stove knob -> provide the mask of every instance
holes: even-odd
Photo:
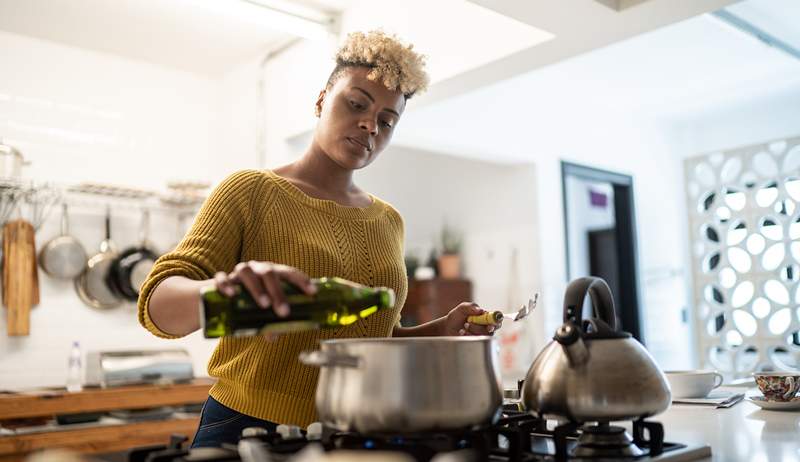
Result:
[[[309,425],[306,430],[306,437],[309,441],[316,440],[321,440],[322,436],[323,428],[321,422],[314,422]]]
[[[276,431],[280,434],[283,439],[295,439],[302,438],[302,434],[300,428],[296,426],[291,426],[282,424],[277,427]]]
[[[242,430],[241,436],[242,438],[253,437],[261,435],[265,435],[269,433],[268,429],[261,427],[248,427]]]

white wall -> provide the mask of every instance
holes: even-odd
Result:
[[[67,184],[92,181],[164,190],[165,181],[176,178],[215,181],[235,169],[256,166],[254,101],[256,75],[250,62],[218,80],[109,55],[0,32],[0,136],[19,149],[33,163],[27,173],[32,179]],[[63,385],[71,340],[79,340],[84,350],[184,347],[191,351],[196,375],[206,375],[206,362],[215,344],[196,333],[179,341],[160,340],[148,333],[137,323],[135,305],[129,304],[107,311],[98,311],[83,305],[75,294],[72,283],[55,280],[40,272],[41,304],[31,312],[31,336],[10,338],[5,335],[5,309],[0,320],[0,389]],[[102,236],[103,200],[82,197],[71,211],[71,229],[91,254],[95,253]],[[138,242],[139,211],[135,203],[114,202],[112,230],[114,240],[121,249]],[[154,211],[151,240],[163,250],[176,241],[176,215],[167,210]],[[58,213],[53,214],[36,236],[40,246],[58,233]]]

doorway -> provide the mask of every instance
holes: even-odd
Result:
[[[566,252],[568,281],[584,276],[596,276],[606,280],[614,297],[618,325],[644,344],[643,331],[641,321],[637,258],[633,189],[633,180],[631,176],[566,162],[562,162],[562,184],[566,238]]]

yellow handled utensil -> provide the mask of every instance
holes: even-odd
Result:
[[[538,299],[538,293],[536,293],[533,298],[529,300],[527,305],[523,305],[520,310],[515,313],[503,313],[499,311],[493,311],[484,313],[480,315],[469,316],[466,321],[469,323],[479,325],[495,325],[500,323],[503,319],[508,318],[513,320],[511,321],[519,321],[528,315],[536,306]]]

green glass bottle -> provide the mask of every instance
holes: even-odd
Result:
[[[254,335],[266,332],[285,332],[347,326],[380,310],[394,307],[395,295],[392,289],[382,287],[372,288],[339,278],[312,279],[318,291],[313,295],[307,295],[295,286],[284,282],[282,286],[290,308],[290,314],[286,317],[280,317],[271,309],[263,309],[254,300],[248,291],[244,290],[241,286],[237,287],[235,296],[231,297],[224,295],[212,286],[201,290],[200,318],[202,330],[206,338],[216,338],[229,335],[238,336]]]

